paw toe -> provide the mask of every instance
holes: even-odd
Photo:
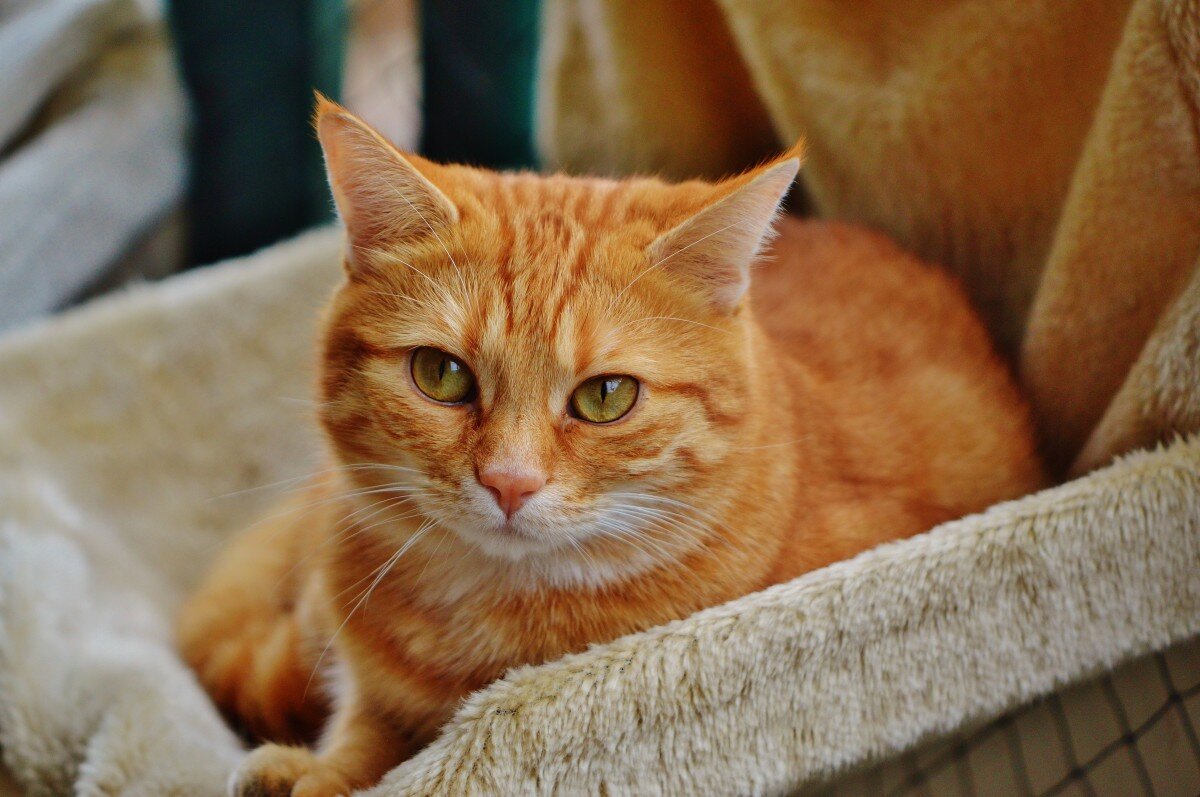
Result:
[[[234,774],[229,789],[231,797],[291,797],[294,785],[315,767],[314,755],[306,749],[274,745],[265,745],[252,752]]]

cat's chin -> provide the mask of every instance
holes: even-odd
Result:
[[[449,526],[466,545],[493,565],[479,571],[489,573],[483,578],[504,580],[512,587],[519,590],[538,589],[547,586],[562,588],[601,588],[646,572],[663,563],[634,550],[629,556],[600,557],[582,551],[587,540],[567,536],[566,528],[550,540],[541,533],[498,525],[488,527],[458,528]]]

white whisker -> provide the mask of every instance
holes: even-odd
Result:
[[[337,637],[359,608],[365,605],[376,588],[406,552],[434,526],[428,522],[420,527],[403,545],[376,570],[378,574],[375,579],[358,600],[347,614],[345,618],[332,635],[316,661],[305,688],[304,693],[306,695],[321,664]]]
[[[441,246],[452,264],[456,272],[460,285],[465,295],[466,291],[466,287],[463,275],[444,241],[417,206],[401,191],[389,182],[388,185],[398,196],[406,202],[409,206],[418,216]]]
[[[649,316],[628,321],[617,326],[615,329],[618,330],[630,325],[647,321],[660,320],[672,321],[684,323],[706,328],[726,334],[731,334],[731,330],[724,329],[711,325],[689,319],[667,316]]]

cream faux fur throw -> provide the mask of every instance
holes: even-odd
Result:
[[[959,275],[1002,348],[1012,356],[1036,409],[1048,458],[1065,473],[1083,474],[1122,453],[1200,428],[1200,5],[1192,0],[781,0],[565,0],[546,4],[538,128],[546,166],[593,172],[659,171],[678,177],[729,172],[804,136],[808,154],[802,176],[816,214],[868,224]],[[763,144],[763,127],[773,131],[774,141]]]
[[[478,794],[778,794],[983,718],[1108,666],[1200,633],[1200,439],[1131,454],[1077,481],[959,521],[681,621],[539,667],[523,668],[470,698],[439,739],[368,793],[373,797]],[[171,615],[227,537],[268,508],[290,479],[313,470],[319,461],[309,398],[315,314],[338,276],[340,234],[325,229],[236,262],[107,299],[0,341],[0,747],[9,769],[30,795],[217,797],[242,751],[171,648]]]

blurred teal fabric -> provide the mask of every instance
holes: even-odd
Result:
[[[170,17],[184,80],[194,107],[196,121],[191,143],[189,196],[190,256],[193,263],[210,262],[252,251],[333,217],[319,149],[310,124],[314,88],[336,99],[341,90],[350,8],[341,0],[170,0]],[[423,120],[420,150],[431,158],[501,168],[536,167],[533,124],[540,1],[536,0],[426,0],[418,3],[422,52]]]
[[[252,251],[333,217],[319,148],[311,127],[314,88],[334,97],[339,96],[348,26],[346,4],[340,0],[171,0],[169,14],[185,84],[194,106],[195,124],[191,143],[189,192],[190,256],[193,263],[209,262]]]
[[[495,168],[530,168],[536,166],[534,143],[534,98],[541,3],[537,0],[425,0],[420,5],[423,72],[423,118],[422,152],[435,160],[463,162]]]

